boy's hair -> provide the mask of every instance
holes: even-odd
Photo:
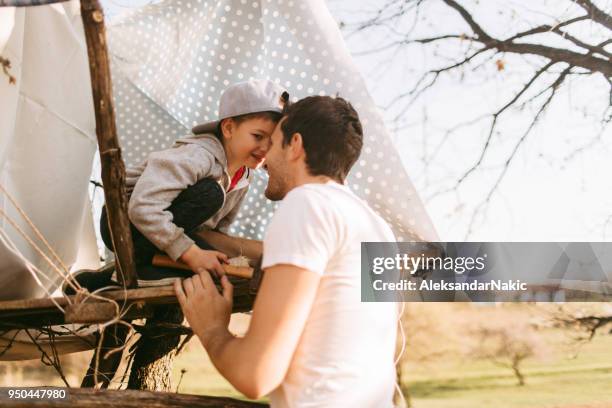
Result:
[[[349,102],[340,97],[333,98],[328,96],[309,96],[291,105],[286,111],[286,118],[281,127],[283,135],[283,147],[289,143],[294,133],[300,133],[306,155],[306,164],[311,175],[325,175],[339,182],[343,183],[351,168],[359,157],[363,144],[363,130],[358,114]]]
[[[231,119],[238,125],[248,120],[253,119],[264,119],[272,121],[274,123],[278,123],[281,119],[286,113],[291,104],[289,99],[289,95],[286,91],[281,96],[283,104],[283,108],[282,112],[267,111],[261,112],[250,113],[242,115],[235,116],[227,119]],[[221,128],[221,124],[225,118],[218,123],[215,133],[215,135],[222,143],[223,140]]]

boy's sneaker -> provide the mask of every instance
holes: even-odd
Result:
[[[87,289],[90,293],[103,288],[107,288],[107,290],[116,290],[123,287],[119,282],[113,262],[97,270],[82,269],[72,274],[72,279],[76,280],[80,286]],[[194,275],[192,271],[170,268],[161,267],[150,265],[144,266],[137,266],[138,283],[138,287],[154,287],[171,285],[177,280],[185,279]],[[65,281],[62,286],[63,293],[67,295],[75,295],[76,293],[73,287]]]
[[[91,270],[85,269],[77,271],[72,274],[72,279],[76,281],[80,286],[87,289],[91,293],[102,288],[106,288],[109,290],[118,289],[122,287],[117,281],[112,278],[115,270],[114,263],[106,265],[98,270]],[[64,281],[62,285],[62,290],[65,295],[75,295],[76,293],[75,289],[68,282]]]
[[[146,265],[144,266],[137,266],[138,284],[138,288],[154,287],[165,286],[173,284],[176,280],[180,280],[191,277],[195,274],[191,271],[179,269],[162,267],[150,265]],[[112,280],[117,281],[116,273],[112,273]]]

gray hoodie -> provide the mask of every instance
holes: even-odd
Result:
[[[126,170],[126,186],[129,199],[128,212],[129,218],[136,228],[158,248],[168,254],[172,259],[177,260],[194,242],[183,230],[172,222],[172,214],[166,210],[179,193],[203,178],[211,178],[219,182],[225,192],[229,186],[231,179],[228,173],[226,156],[221,142],[212,134],[193,135],[177,140],[171,148],[153,153],[140,165]],[[234,219],[247,192],[252,176],[252,171],[246,171],[233,190],[225,194],[224,206],[202,226],[227,233],[228,227]]]

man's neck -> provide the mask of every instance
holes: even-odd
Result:
[[[327,176],[323,175],[319,175],[315,176],[305,173],[300,172],[295,178],[292,183],[294,188],[307,184],[325,184],[330,181],[333,181],[333,179]]]

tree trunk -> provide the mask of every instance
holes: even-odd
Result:
[[[183,315],[179,305],[168,305],[160,306],[156,309],[152,318],[147,319],[142,336],[138,341],[128,384],[128,389],[134,389],[160,391],[172,391],[172,384],[171,375],[173,363],[180,340],[180,334],[165,334],[160,330],[155,329],[158,323],[182,324]]]
[[[518,381],[518,385],[521,386],[525,385],[524,375],[521,372],[519,368],[520,361],[513,361],[512,365],[512,369]]]

